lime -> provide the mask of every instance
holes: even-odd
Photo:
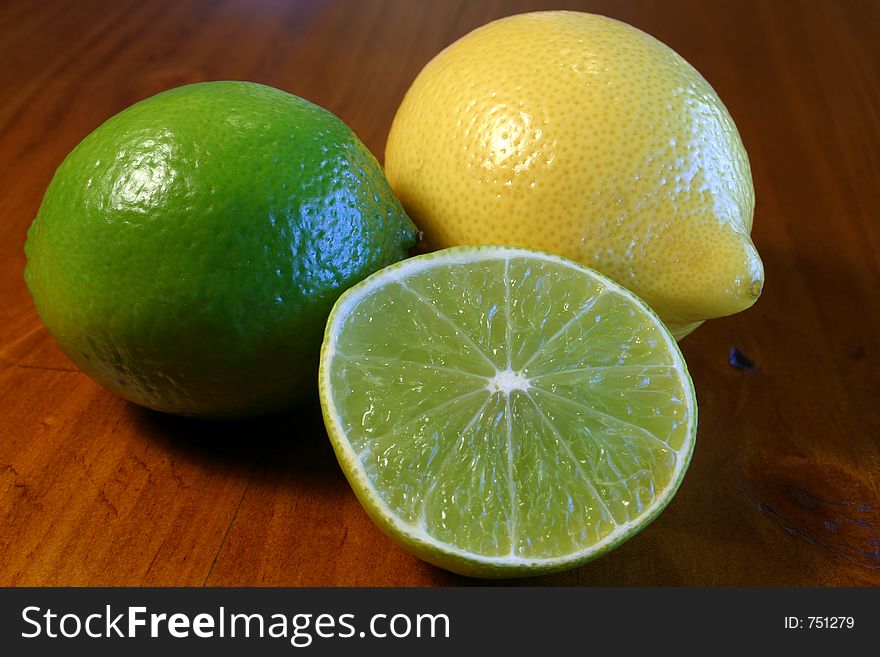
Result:
[[[28,235],[26,280],[40,316],[68,358],[96,380],[131,401],[158,410],[194,416],[239,416],[282,410],[313,391],[321,336],[331,306],[342,291],[379,268],[403,258],[415,241],[416,230],[391,191],[376,160],[341,119],[314,104],[279,90],[254,83],[225,81],[184,86],[141,101],[105,122],[72,151],[56,172]]]
[[[486,577],[536,574],[571,568],[601,555],[636,534],[661,512],[678,488],[691,457],[696,433],[697,407],[692,383],[676,342],[654,313],[630,292],[600,274],[560,257],[516,247],[456,247],[403,261],[374,274],[342,295],[332,310],[322,346],[319,385],[326,426],[341,466],[366,511],[383,531],[425,560],[458,573]]]
[[[474,244],[506,244],[544,250],[568,257],[612,277],[649,303],[677,337],[683,337],[704,320],[741,311],[754,303],[763,288],[763,266],[750,236],[755,200],[748,157],[734,122],[718,95],[694,67],[658,40],[627,24],[597,15],[566,10],[515,15],[486,24],[450,45],[425,66],[408,91],[396,115],[388,138],[385,161],[389,182],[432,248]]]

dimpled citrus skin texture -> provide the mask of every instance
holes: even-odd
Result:
[[[601,271],[638,294],[654,308],[679,339],[706,319],[734,313],[753,305],[763,286],[763,266],[750,237],[755,195],[747,156],[733,121],[716,93],[697,71],[667,46],[629,25],[600,16],[575,12],[540,12],[503,18],[473,31],[441,52],[423,69],[407,93],[394,120],[386,148],[385,174],[430,248],[491,243],[530,247],[554,252]]]
[[[313,391],[321,336],[331,305],[343,290],[378,269],[406,256],[417,232],[393,195],[376,160],[342,121],[319,106],[276,89],[244,81],[194,84],[167,91],[136,104],[105,122],[74,149],[57,170],[28,235],[25,277],[39,313],[62,350],[87,374],[127,399],[154,409],[191,416],[244,416],[285,409]]]

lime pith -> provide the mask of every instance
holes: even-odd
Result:
[[[562,258],[523,249],[500,247],[460,247],[416,258],[386,268],[342,295],[331,314],[323,343],[319,387],[327,428],[341,466],[365,509],[384,531],[425,560],[457,572],[479,576],[510,576],[562,570],[584,563],[630,538],[661,512],[679,486],[692,453],[696,429],[696,400],[684,360],[667,329],[639,299],[607,278]]]

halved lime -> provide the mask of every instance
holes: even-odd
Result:
[[[537,574],[571,568],[601,555],[636,534],[660,513],[680,484],[693,451],[698,411],[692,382],[676,342],[654,313],[637,297],[609,279],[570,260],[534,251],[507,247],[457,247],[406,260],[379,271],[341,296],[330,315],[322,348],[319,385],[326,426],[341,467],[364,508],[380,528],[424,560],[462,574],[489,577]]]

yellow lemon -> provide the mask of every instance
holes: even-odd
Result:
[[[468,244],[503,244],[551,251],[603,272],[647,300],[679,340],[706,319],[732,314],[753,305],[763,287],[763,266],[750,237],[754,207],[754,192],[747,155],[731,116],[710,84],[678,54],[643,31],[606,17],[576,12],[553,11],[516,15],[487,24],[448,46],[423,69],[405,96],[393,122],[386,149],[386,174],[395,192],[424,235],[429,249]]]

